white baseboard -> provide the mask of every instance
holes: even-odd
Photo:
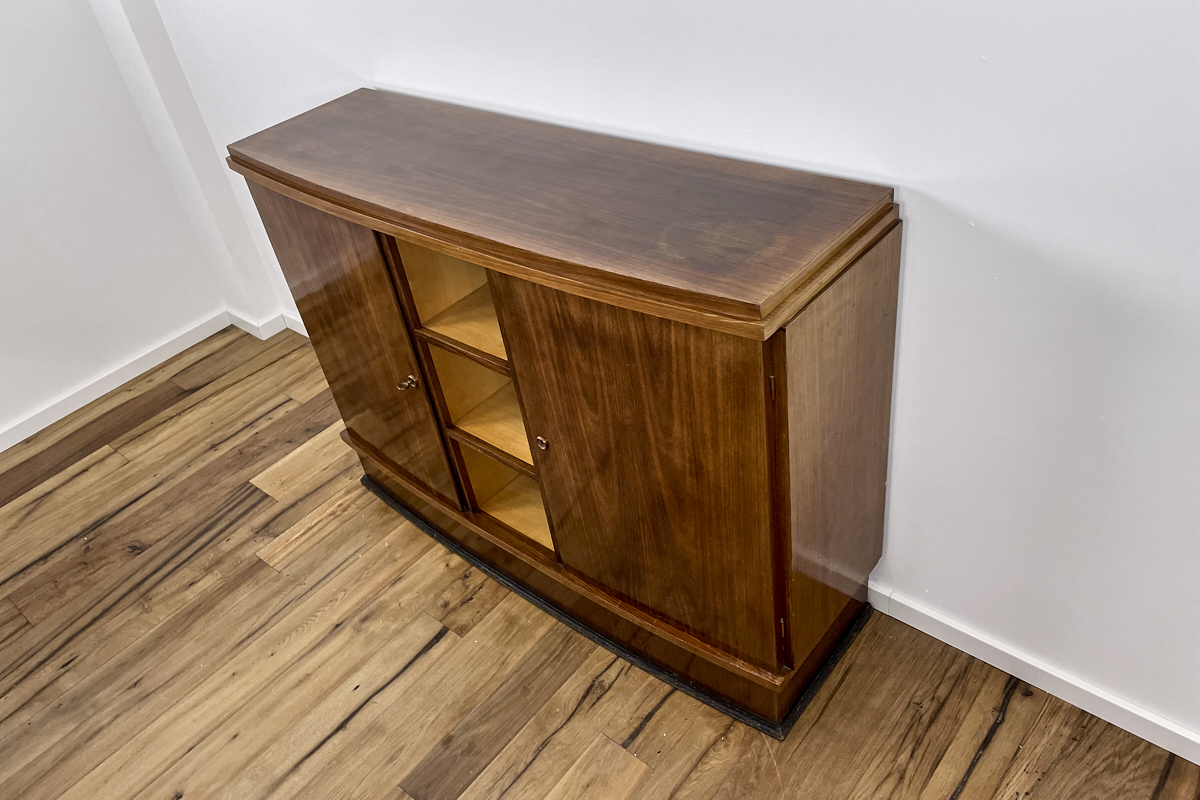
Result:
[[[155,367],[231,324],[261,339],[267,339],[287,328],[308,336],[301,319],[285,311],[262,322],[255,322],[244,315],[232,309],[226,309],[180,330],[117,367],[79,386],[60,397],[49,402],[32,413],[0,430],[0,451],[5,450],[79,409],[129,380]]]
[[[299,317],[284,311],[282,315],[288,329],[292,330],[308,338],[308,334],[303,322]]]
[[[230,307],[227,311],[230,323],[244,331],[260,339],[265,340],[285,329],[287,325],[283,315],[279,314],[262,321],[256,321]]]
[[[227,311],[221,311],[205,319],[185,327],[104,374],[92,379],[44,405],[32,413],[0,430],[0,451],[5,450],[79,409],[110,391],[229,326],[231,319]]]
[[[284,311],[261,322],[255,322],[247,316],[231,308],[228,311],[230,322],[239,328],[259,338],[265,340],[286,329],[295,331],[307,337],[307,331],[299,317]]]
[[[1192,762],[1200,763],[1200,732],[1189,730],[1175,723],[987,635],[874,581],[869,584],[869,600],[876,609],[961,650],[987,663]]]

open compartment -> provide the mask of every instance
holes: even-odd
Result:
[[[511,530],[551,551],[555,550],[538,483],[532,478],[470,447],[459,446],[460,456],[465,469],[469,493],[474,509],[492,517]]]
[[[533,462],[527,434],[513,381],[509,377],[435,345],[429,351],[449,422],[447,433],[454,437],[495,451],[498,457],[527,472],[533,472]]]
[[[431,339],[461,345],[467,349],[504,361],[507,356],[489,286],[486,268],[401,240],[395,239],[396,246],[410,295],[418,317],[418,332]]]

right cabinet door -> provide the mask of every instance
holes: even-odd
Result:
[[[772,565],[769,470],[763,344],[618,308],[493,272],[492,289],[524,409],[558,553],[564,566],[703,640],[759,665],[777,668],[780,627]]]

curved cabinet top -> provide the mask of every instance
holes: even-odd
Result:
[[[332,213],[535,282],[628,308],[764,340],[896,220],[891,188],[638,142],[389,92],[361,89],[230,145],[230,165],[248,178]]]

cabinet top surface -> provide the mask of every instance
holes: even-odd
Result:
[[[229,146],[233,166],[249,176],[253,172],[335,204],[440,241],[606,291],[647,296],[707,314],[751,321],[763,320],[782,300],[892,204],[891,188],[660,146],[388,92],[360,89]]]

